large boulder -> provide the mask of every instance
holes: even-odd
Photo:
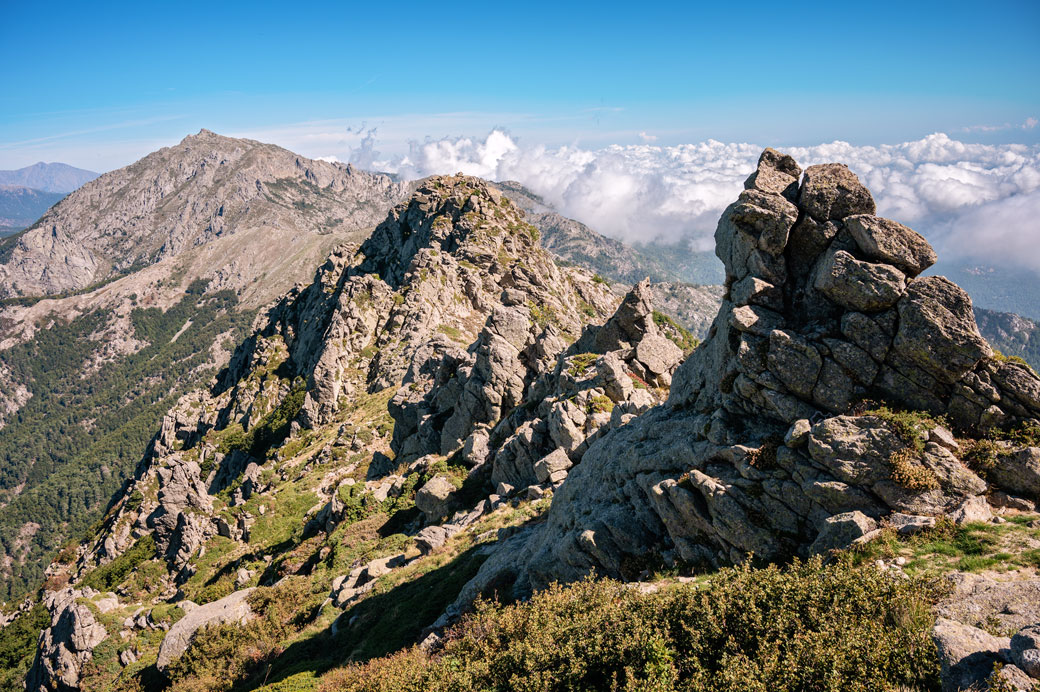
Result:
[[[993,636],[980,629],[940,617],[934,626],[932,634],[937,647],[941,668],[942,692],[960,692],[964,690],[982,690],[997,666],[1002,666],[1004,679],[1014,688],[1029,689],[1032,681],[1021,670],[1010,664],[1008,653],[1009,638]],[[1025,682],[1028,686],[1018,687]]]
[[[422,486],[416,494],[415,501],[416,506],[426,517],[429,522],[437,521],[445,517],[454,506],[454,493],[456,488],[447,477],[439,475],[433,477]]]
[[[253,612],[248,602],[248,598],[255,588],[251,587],[233,593],[216,601],[199,606],[190,610],[179,620],[172,625],[160,644],[156,666],[161,672],[165,672],[171,663],[181,657],[191,644],[199,630],[206,626],[213,625],[245,622],[253,617]]]
[[[941,383],[952,383],[957,381],[983,359],[992,355],[992,350],[980,334],[974,318],[971,300],[965,291],[943,277],[930,276],[914,280],[907,289],[905,298],[898,304],[899,326],[892,344],[892,351],[889,357],[900,368],[918,368]]]
[[[894,221],[871,215],[854,215],[845,219],[845,225],[865,256],[873,261],[893,265],[912,279],[936,262],[937,256],[934,250],[923,237],[911,229]]]

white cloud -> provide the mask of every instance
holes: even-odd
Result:
[[[1034,117],[1029,117],[1020,124],[1009,123],[1005,123],[998,125],[976,125],[963,128],[964,132],[995,132],[1020,129],[1023,130],[1032,130],[1040,124],[1040,120]]]
[[[657,136],[649,134],[644,131],[640,131],[638,135],[642,141],[647,143],[651,143],[657,140]]]
[[[627,241],[690,240],[696,248],[709,249],[719,213],[737,196],[747,175],[754,169],[762,145],[713,141],[665,147],[645,144],[599,148],[524,146],[504,132],[496,129],[484,138],[446,138],[412,143],[408,155],[373,161],[373,168],[394,171],[407,178],[461,172],[497,180],[516,179],[569,215],[601,232]],[[892,145],[856,146],[841,141],[787,149],[803,166],[827,162],[845,162],[873,192],[881,214],[910,225],[930,239],[944,259],[963,258],[1022,266],[1040,271],[1040,146],[1015,144],[993,145],[963,143],[939,132],[919,140]]]

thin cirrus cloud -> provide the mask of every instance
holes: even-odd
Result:
[[[382,160],[372,148],[375,137],[357,151],[366,167],[393,172],[409,180],[435,174],[462,172],[495,180],[517,180],[566,214],[603,233],[629,242],[686,241],[699,250],[710,250],[718,214],[737,196],[763,147],[757,144],[709,141],[674,146],[618,145],[599,148],[524,146],[502,130],[493,130],[484,138],[458,137],[412,142],[407,153]],[[944,260],[1026,268],[1040,273],[1040,146],[1017,144],[977,144],[960,142],[940,132],[915,141],[879,146],[856,146],[841,141],[786,149],[804,166],[828,162],[846,163],[874,193],[879,213],[914,227],[933,243]]]

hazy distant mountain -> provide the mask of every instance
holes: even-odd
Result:
[[[16,170],[0,170],[0,185],[13,185],[27,187],[46,192],[57,193],[68,193],[78,188],[87,182],[98,177],[98,173],[73,167],[62,163],[48,163],[41,162]]]
[[[650,243],[632,246],[602,235],[579,222],[561,215],[542,198],[515,181],[506,181],[495,184],[526,212],[528,221],[542,231],[542,245],[559,258],[591,269],[607,279],[631,284],[647,277],[653,282],[680,282],[701,285],[720,285],[725,279],[723,265],[713,253],[694,250],[683,244]]]
[[[927,273],[945,276],[965,289],[971,297],[975,306],[991,310],[1013,313],[1035,320],[1040,320],[1040,301],[1036,300],[1040,292],[1040,274],[1026,270],[985,265],[949,264],[940,262]]]
[[[982,334],[993,347],[1007,356],[1016,356],[1024,359],[1035,369],[1040,370],[1040,324],[1033,320],[1011,313],[994,311],[976,307],[974,310],[977,323]]]
[[[54,204],[64,197],[64,193],[47,192],[22,186],[6,185],[0,185],[0,235],[7,235],[30,225],[41,216]]]

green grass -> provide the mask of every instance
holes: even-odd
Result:
[[[80,582],[80,586],[88,586],[99,591],[109,591],[122,584],[133,571],[142,563],[155,557],[156,553],[156,546],[152,534],[147,534],[141,538],[132,546],[121,555],[110,562],[91,571]]]
[[[940,521],[935,528],[907,537],[898,536],[895,531],[885,530],[879,538],[851,550],[854,562],[859,564],[876,560],[902,557],[906,559],[905,570],[909,573],[944,573],[955,570],[971,572],[994,571],[1003,572],[1025,567],[1032,568],[1040,566],[1040,530],[1027,526],[1036,516],[1018,516],[1003,524],[977,522],[956,526],[947,521]]]
[[[652,314],[653,321],[661,329],[662,333],[680,348],[685,356],[690,353],[700,344],[699,340],[694,337],[692,333],[674,321],[672,318],[665,314],[655,310]]]
[[[593,366],[599,357],[599,355],[594,353],[582,353],[571,357],[571,363],[568,369],[568,373],[573,377],[577,378],[583,376],[588,369]]]

